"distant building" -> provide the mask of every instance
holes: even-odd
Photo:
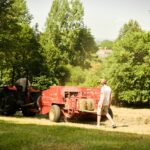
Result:
[[[99,49],[96,54],[97,54],[98,57],[103,58],[108,57],[112,52],[112,50],[108,49]]]

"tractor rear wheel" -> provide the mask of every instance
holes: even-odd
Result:
[[[52,105],[50,110],[49,113],[49,117],[50,121],[54,122],[58,122],[60,120],[61,110],[60,112],[60,107],[57,105]]]
[[[36,114],[36,113],[31,111],[30,108],[26,107],[24,107],[23,109],[22,107],[22,112],[23,116],[29,117],[37,115]]]
[[[4,96],[0,98],[0,114],[10,116],[15,114],[16,112],[16,100],[13,94],[14,93],[9,92],[11,93],[7,93],[7,95],[4,95]]]

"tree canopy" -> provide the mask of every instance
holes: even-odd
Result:
[[[27,72],[32,72],[32,74],[35,73],[35,69],[33,71],[33,66],[38,65],[34,62],[40,64],[40,61],[41,57],[39,51],[39,46],[36,35],[35,35],[34,31],[30,26],[30,22],[31,16],[28,12],[26,5],[26,2],[23,0],[8,0],[6,1],[1,1],[0,4],[2,6],[0,10],[2,12],[0,16],[0,59],[1,57],[0,61],[1,67],[0,65],[1,73],[1,77],[4,73],[5,75],[5,82],[12,80],[10,79],[15,80],[19,77],[26,76]],[[38,70],[38,68],[36,68],[36,70]]]
[[[53,61],[54,63],[56,60],[58,65],[60,62],[65,64],[80,65],[86,66],[87,60],[91,57],[91,53],[95,52],[97,49],[96,44],[93,37],[90,32],[90,30],[85,27],[83,22],[84,10],[81,2],[78,0],[68,1],[70,0],[54,0],[46,22],[46,29],[41,38],[41,44],[42,44],[45,51],[51,53],[52,56],[55,52],[56,57],[52,57],[46,58]]]
[[[106,47],[113,50],[112,54],[108,57],[99,59],[95,57],[97,46],[90,30],[86,26],[83,21],[84,15],[84,9],[80,0],[53,0],[52,6],[48,15],[44,32],[39,32],[37,26],[34,28],[30,28],[30,22],[32,18],[28,11],[25,0],[1,0],[0,3],[0,84],[6,84],[19,78],[28,75],[31,80],[32,78],[32,85],[44,89],[53,84],[65,85],[67,81],[69,85],[73,85],[96,86],[96,83],[99,78],[106,78],[112,87],[115,100],[118,101],[135,104],[150,103],[150,90],[150,32],[143,31],[137,21],[131,20],[123,25],[119,33],[118,38],[114,41],[104,40],[98,45],[104,48]]]
[[[150,99],[149,100],[150,90],[149,92],[150,86],[150,55],[150,32],[146,32],[141,30],[138,26],[139,31],[135,26],[135,30],[132,25],[131,29],[129,28],[128,27],[128,31],[115,41],[114,47],[113,48],[113,52],[112,56],[108,59],[107,58],[107,62],[104,67],[104,73],[103,75],[107,77],[113,88],[114,92],[114,97],[116,100],[123,101],[127,103],[138,104],[145,103],[149,103]]]
[[[139,24],[136,20],[131,20],[133,19],[129,20],[127,23],[126,22],[120,30],[118,38],[119,38],[123,37],[126,33],[137,32],[138,31],[142,31],[142,30]]]
[[[80,66],[84,68],[86,68],[90,66],[89,60],[92,56],[92,53],[96,52],[97,48],[95,41],[92,35],[91,34],[90,30],[85,27],[83,20],[84,13],[84,9],[80,0],[75,0],[71,1],[67,0],[54,0],[51,8],[47,18],[45,31],[41,34],[40,42],[42,46],[44,53],[43,52],[45,59],[46,57],[46,64],[48,65],[49,71],[49,76],[57,78],[58,82],[62,84],[69,75],[68,69],[64,66],[68,64],[75,66]]]
[[[89,67],[89,61],[92,57],[92,53],[94,53],[97,49],[95,41],[89,29],[85,26],[83,21],[84,13],[84,9],[80,0],[75,0],[71,1],[67,0],[54,0],[51,8],[47,18],[45,31],[41,33],[36,29],[30,27],[30,22],[32,18],[27,9],[25,0],[2,0],[0,3],[0,54],[0,70],[1,82],[5,83],[10,83],[11,80],[14,81],[18,78],[23,77],[29,75],[30,79],[35,82],[37,82],[33,84],[43,83],[44,84],[46,80],[49,80],[47,87],[51,84],[65,84],[66,78],[70,77],[70,72],[66,66],[67,64],[71,64],[73,66],[80,66],[83,68]]]

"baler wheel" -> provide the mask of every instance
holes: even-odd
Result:
[[[61,115],[60,107],[57,105],[52,105],[50,110],[49,113],[49,117],[50,121],[54,122],[58,122],[60,119],[60,113]]]

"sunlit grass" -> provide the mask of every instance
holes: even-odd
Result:
[[[150,136],[133,134],[109,132],[99,130],[95,129],[84,129],[75,127],[57,126],[50,126],[28,125],[24,125],[9,123],[2,121],[0,121],[0,150],[105,150],[109,149],[114,150],[148,150],[150,146]]]

